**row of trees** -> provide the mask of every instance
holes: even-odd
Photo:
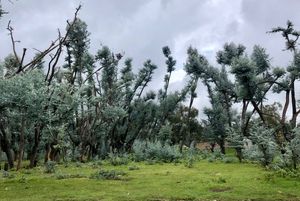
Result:
[[[17,160],[17,169],[21,168],[24,158],[30,159],[30,167],[34,167],[42,154],[45,162],[51,160],[70,159],[84,161],[97,157],[104,158],[110,153],[119,153],[130,152],[136,140],[159,142],[172,145],[179,144],[181,150],[184,145],[190,146],[195,141],[203,141],[210,142],[212,152],[217,143],[224,155],[226,142],[235,149],[239,159],[243,160],[244,138],[252,139],[268,157],[268,144],[260,143],[274,141],[284,155],[287,151],[287,147],[291,148],[295,168],[300,154],[289,145],[299,143],[295,129],[299,112],[295,91],[295,83],[300,77],[300,54],[296,46],[299,35],[291,22],[287,22],[287,28],[274,28],[271,33],[281,32],[286,40],[287,48],[295,57],[289,68],[272,68],[269,57],[264,48],[255,46],[249,57],[246,53],[246,49],[243,45],[225,44],[223,50],[217,52],[218,67],[213,67],[197,49],[190,47],[187,52],[187,60],[184,67],[190,79],[182,89],[175,91],[169,91],[170,79],[177,63],[168,47],[161,48],[166,60],[164,87],[157,92],[147,88],[152,79],[154,71],[158,68],[151,60],[145,61],[142,68],[135,74],[132,69],[132,59],[124,58],[123,54],[112,52],[107,46],[101,46],[94,56],[89,51],[90,41],[86,23],[77,17],[79,6],[72,21],[68,22],[64,36],[59,32],[58,37],[48,48],[40,52],[29,62],[25,63],[26,50],[24,47],[22,54],[17,53],[13,30],[9,23],[7,28],[12,42],[13,52],[5,58],[0,67],[0,148],[5,153],[9,167],[13,168]],[[198,110],[193,106],[199,81],[207,88],[211,106],[203,110],[208,119],[198,122]],[[265,105],[267,93],[285,93],[286,97],[281,116],[278,112],[282,109],[276,105]],[[271,135],[260,135],[261,132],[251,131],[256,125],[270,131]],[[288,121],[287,114],[290,103],[292,107],[292,118]],[[233,104],[241,104],[241,111],[232,110]],[[64,62],[59,61],[64,56]]]

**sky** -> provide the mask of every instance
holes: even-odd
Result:
[[[274,27],[284,26],[287,20],[294,22],[296,29],[300,30],[300,0],[294,0],[160,0],[58,0],[2,0],[3,8],[10,13],[0,19],[0,60],[13,51],[6,27],[9,20],[14,28],[15,39],[21,41],[17,45],[17,50],[20,55],[23,47],[28,48],[27,60],[35,53],[34,48],[41,50],[46,48],[57,36],[57,29],[65,30],[67,20],[72,18],[76,7],[81,3],[83,6],[78,17],[87,23],[91,41],[90,52],[94,53],[105,44],[115,52],[125,53],[125,57],[133,58],[134,70],[137,71],[143,64],[145,60],[150,59],[158,66],[152,83],[149,88],[156,90],[162,87],[164,74],[166,70],[165,61],[161,50],[163,46],[169,46],[174,57],[177,61],[176,70],[173,74],[170,86],[172,90],[181,89],[188,78],[187,78],[183,69],[186,58],[186,52],[189,45],[197,48],[201,54],[205,55],[212,65],[217,66],[215,59],[216,52],[227,42],[241,43],[247,47],[247,51],[250,55],[252,47],[256,44],[263,46],[270,56],[272,65],[286,67],[291,61],[291,53],[284,50],[284,41],[280,35],[272,35],[265,33]],[[199,83],[198,96],[194,106],[201,111],[203,107],[209,105],[205,87]],[[281,100],[281,96],[272,96],[268,98]]]

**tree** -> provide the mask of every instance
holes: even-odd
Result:
[[[292,111],[292,117],[290,121],[291,125],[291,128],[295,128],[296,124],[297,118],[300,112],[300,109],[297,109],[297,104],[295,91],[296,91],[295,87],[295,83],[298,78],[299,80],[300,72],[300,55],[297,48],[297,42],[300,36],[299,32],[294,29],[294,25],[291,21],[287,21],[287,25],[286,28],[280,27],[274,28],[270,31],[267,33],[281,33],[284,38],[286,41],[286,50],[290,50],[293,54],[293,58],[294,58],[292,65],[287,68],[288,75],[285,78],[283,82],[277,83],[277,92],[285,91],[286,95],[286,98],[284,108],[282,115],[282,125],[286,135],[287,133],[285,125],[286,113],[289,106],[290,99],[291,97]]]
[[[191,47],[189,47],[187,52],[188,56],[187,61],[185,65],[185,69],[187,73],[187,74],[191,76],[190,98],[189,105],[188,116],[189,120],[191,116],[191,111],[193,104],[194,100],[197,96],[196,92],[198,81],[199,79],[204,77],[205,71],[209,68],[209,64],[206,58],[198,53],[197,49],[195,49]],[[191,143],[191,129],[188,134],[188,142]],[[204,82],[208,79],[204,78]]]
[[[204,136],[206,140],[210,141],[213,144],[217,143],[219,146],[222,154],[225,154],[225,147],[226,131],[227,117],[225,108],[223,106],[219,100],[220,100],[220,96],[218,96],[218,94],[213,93],[210,97],[211,108],[205,108],[204,111],[207,117],[206,129],[209,130],[209,131],[206,136]]]
[[[29,130],[31,130],[35,122],[39,122],[43,121],[45,116],[39,114],[45,105],[47,101],[47,97],[45,96],[47,88],[45,85],[43,78],[43,73],[34,71],[31,73],[29,73],[23,76],[16,76],[11,79],[0,79],[1,91],[2,97],[1,95],[0,104],[2,109],[1,122],[0,129],[1,127],[1,145],[2,149],[6,152],[8,162],[11,168],[13,167],[12,147],[14,144],[18,147],[14,154],[18,160],[17,170],[21,167],[22,159],[23,158],[26,141],[25,136],[29,135]],[[19,142],[14,140],[19,139]],[[15,93],[10,93],[13,91]]]

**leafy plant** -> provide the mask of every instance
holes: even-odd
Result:
[[[122,176],[126,175],[126,173],[122,171],[114,170],[101,170],[97,172],[90,175],[90,179],[99,179],[97,180],[101,179],[102,181],[102,179],[107,180],[121,180],[122,178]]]
[[[110,153],[109,155],[109,159],[108,159],[111,165],[116,166],[122,165],[126,165],[130,162],[129,161],[128,155],[121,155]]]
[[[55,173],[56,169],[56,167],[55,169],[56,163],[53,161],[49,161],[45,163],[45,168],[44,172],[47,173],[51,174],[49,173]]]
[[[59,180],[65,179],[76,178],[83,178],[87,177],[81,174],[58,174],[54,176],[56,177],[55,178]]]
[[[151,142],[140,141],[136,141],[133,146],[133,151],[134,159],[137,161],[154,160],[158,160],[164,162],[172,162],[178,160],[182,157],[182,155],[179,151],[179,148],[176,146],[172,146],[168,144],[163,144],[159,141]]]
[[[130,166],[129,165],[128,170],[132,171],[135,170],[139,170],[140,168],[138,166],[134,165],[135,166]]]
[[[251,134],[250,138],[257,147],[258,154],[256,153],[257,160],[264,166],[271,164],[273,160],[276,153],[277,145],[275,141],[273,133],[274,133],[274,130],[261,125],[255,124],[251,129],[250,135]]]

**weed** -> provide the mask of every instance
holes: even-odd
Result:
[[[121,180],[122,178],[122,176],[126,175],[126,173],[122,171],[112,170],[99,170],[101,171],[91,174],[90,179],[95,179],[100,180],[98,179],[105,180]]]
[[[49,161],[45,163],[45,168],[44,172],[49,174],[54,173],[55,173],[56,169],[55,168],[56,163],[52,161]]]
[[[137,166],[130,166],[129,165],[128,170],[132,171],[134,170],[138,170],[141,169]]]

